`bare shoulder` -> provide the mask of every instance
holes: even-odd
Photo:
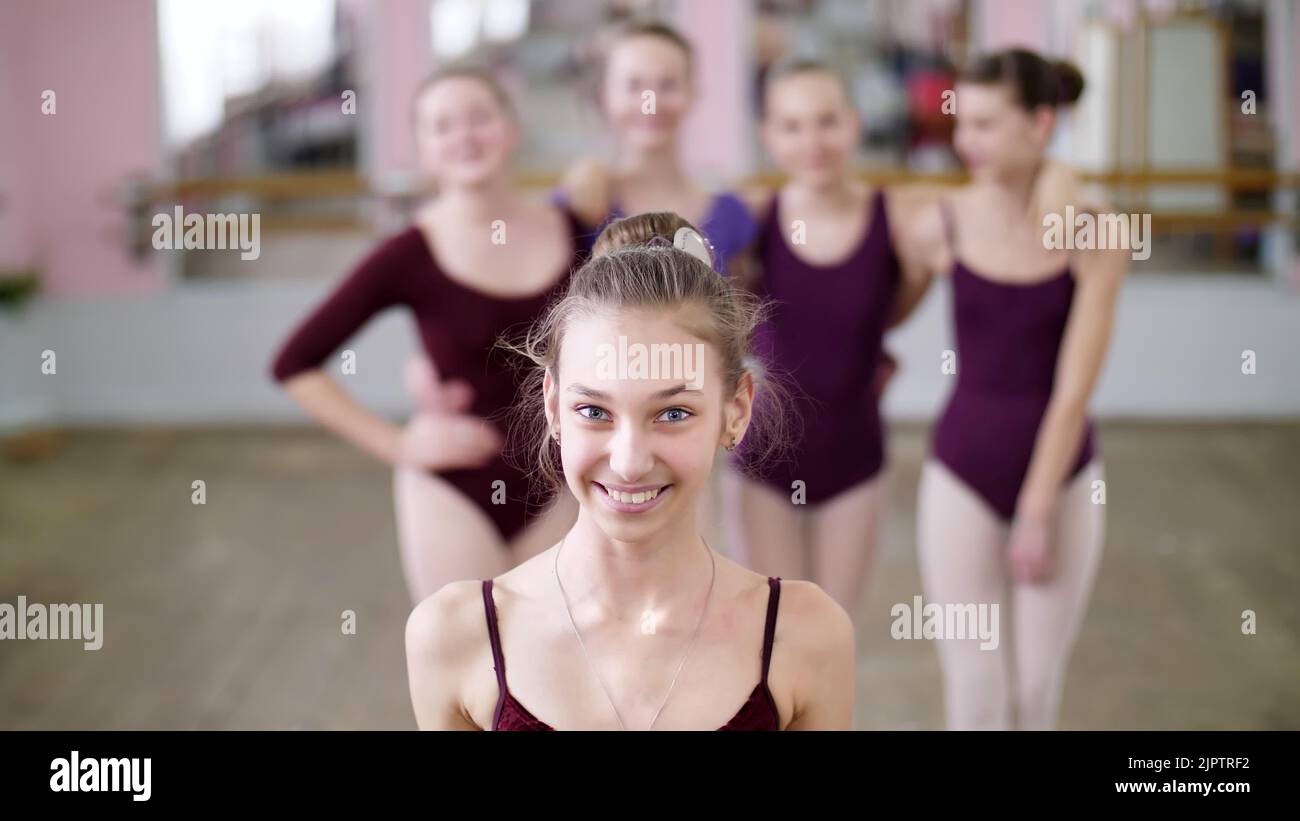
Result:
[[[949,186],[927,183],[906,183],[882,187],[890,217],[898,217],[900,221],[908,221],[946,196],[950,196],[953,189]]]
[[[483,725],[473,719],[465,697],[471,667],[484,651],[487,639],[480,583],[476,581],[459,581],[447,585],[418,604],[408,616],[405,633],[408,675],[412,704],[417,724],[422,729],[473,730]]]
[[[777,696],[783,715],[788,716],[784,730],[844,730],[852,727],[855,683],[855,639],[852,621],[844,609],[817,585],[807,581],[783,581],[777,628],[777,642],[774,649],[772,677],[783,694]]]
[[[801,580],[782,580],[778,617],[778,623],[788,646],[798,649],[800,655],[806,659],[829,658],[838,653],[853,653],[853,625],[849,616],[839,604],[815,583]]]
[[[1146,259],[1150,251],[1149,214],[1144,221],[1138,214],[1128,214],[1118,211],[1113,204],[1099,197],[1081,199],[1075,214],[1087,214],[1093,219],[1096,237],[1106,237],[1108,241],[1095,248],[1074,250],[1071,254],[1071,266],[1078,281],[1117,287],[1127,272],[1131,259]],[[1113,245],[1110,239],[1121,239]]]
[[[408,652],[416,660],[426,660],[442,666],[464,658],[478,643],[485,631],[484,605],[481,592],[481,581],[471,580],[449,583],[416,605],[408,617],[406,625],[406,641]]]
[[[898,204],[898,215],[891,214],[895,219],[897,241],[905,256],[916,261],[930,271],[936,273],[948,268],[946,261],[950,253],[948,235],[948,229],[940,198],[936,197],[928,200],[912,200]]]
[[[613,187],[618,183],[615,176],[607,164],[599,160],[582,158],[571,163],[562,176],[560,188],[568,202],[570,209],[587,225],[594,226],[604,219],[609,210]]]
[[[1071,263],[1076,279],[1080,282],[1107,286],[1112,289],[1117,288],[1127,273],[1134,251],[1127,248],[1099,248],[1072,251]],[[1105,219],[1107,215],[1099,215],[1097,219]],[[1123,219],[1126,215],[1113,215]],[[1143,238],[1144,244],[1150,240]]]

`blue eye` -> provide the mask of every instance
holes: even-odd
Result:
[[[586,405],[575,409],[582,418],[593,421],[599,421],[606,418],[604,410],[595,406]]]
[[[676,415],[671,418],[664,420],[673,423],[684,422],[695,414],[683,408],[671,408],[660,414],[660,418],[673,414]]]

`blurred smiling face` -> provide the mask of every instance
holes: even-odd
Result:
[[[666,147],[672,143],[689,109],[692,99],[688,56],[680,47],[664,37],[649,35],[637,35],[620,40],[613,46],[606,65],[603,93],[603,104],[612,128],[621,142],[642,149]],[[653,92],[653,113],[646,113],[649,105],[646,92]]]
[[[551,429],[558,425],[565,481],[585,512],[610,539],[629,542],[641,541],[672,523],[693,525],[696,502],[708,479],[718,447],[730,438],[724,422],[739,419],[739,405],[725,401],[718,354],[714,347],[690,331],[685,319],[696,319],[689,307],[671,311],[631,311],[599,316],[576,316],[567,323],[554,379],[548,372],[544,387]],[[650,375],[611,371],[610,350],[633,350],[639,342],[648,351],[651,345],[680,345],[682,371]]]
[[[1043,107],[1030,112],[1014,100],[1011,91],[1003,84],[958,83],[956,91],[956,129],[954,137],[954,148],[972,175],[998,177],[1034,168],[1042,158],[1051,135],[1053,115],[1050,109]]]
[[[422,170],[443,184],[467,186],[480,185],[505,171],[519,138],[515,124],[489,87],[482,81],[468,77],[450,77],[436,83],[421,94],[416,103],[415,121],[417,149]]]
[[[844,176],[853,158],[859,136],[859,123],[839,81],[825,72],[808,71],[781,78],[767,92],[762,133],[766,149],[781,170],[801,182],[814,185],[824,185]]]

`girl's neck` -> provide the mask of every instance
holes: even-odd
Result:
[[[676,190],[691,186],[691,181],[682,169],[674,143],[653,149],[637,150],[630,149],[623,151],[617,166],[622,183],[645,189],[660,191]]]
[[[974,181],[973,186],[980,194],[983,199],[993,207],[1005,213],[1028,214],[1033,196],[1037,173],[1036,169],[1026,169]]]
[[[710,583],[712,558],[706,544],[695,528],[696,517],[693,511],[684,513],[672,524],[643,541],[625,542],[610,539],[583,510],[560,546],[558,570],[570,607],[596,608],[602,618],[639,619],[651,613],[658,621],[678,606],[698,607],[698,600]]]
[[[454,217],[457,221],[488,222],[506,218],[517,210],[521,197],[505,177],[496,177],[480,185],[445,187],[431,205],[441,217]]]
[[[831,182],[819,184],[791,179],[785,186],[783,194],[787,202],[805,211],[817,211],[838,212],[853,209],[859,206],[864,198],[865,186],[847,171],[842,175],[836,175]]]

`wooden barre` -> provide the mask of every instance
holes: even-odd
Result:
[[[1300,217],[1273,212],[1232,211],[1219,213],[1169,212],[1152,214],[1152,230],[1162,233],[1174,233],[1198,230],[1214,232],[1222,232],[1245,228],[1283,227],[1300,231]],[[264,215],[260,223],[261,229],[269,233],[337,233],[368,232],[374,229],[373,223],[365,218],[340,215]]]
[[[140,190],[139,199],[150,203],[194,199],[205,199],[244,194],[268,201],[368,196],[420,196],[425,191],[393,192],[377,187],[367,178],[352,171],[325,171],[242,177],[189,178],[162,184],[146,185]],[[1078,173],[1082,182],[1127,187],[1169,185],[1215,185],[1234,190],[1300,189],[1300,174],[1258,169],[1233,168],[1224,170],[1193,169],[1139,170],[1117,170]],[[876,185],[908,184],[947,186],[961,184],[967,177],[961,173],[917,173],[899,169],[864,169],[859,172],[861,180]],[[516,183],[525,188],[552,188],[559,184],[560,175],[552,173],[526,172],[516,175]],[[784,182],[784,176],[772,171],[747,176],[740,184],[776,187]]]

